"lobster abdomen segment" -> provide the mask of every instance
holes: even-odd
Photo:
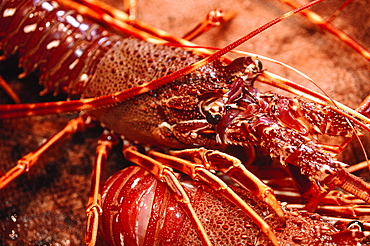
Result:
[[[0,48],[3,52],[3,59],[18,53],[20,57],[19,65],[24,71],[21,76],[25,76],[38,69],[40,70],[40,82],[45,88],[43,93],[51,91],[57,92],[62,91],[71,94],[80,94],[83,87],[89,80],[95,69],[96,65],[102,57],[115,41],[123,37],[111,33],[95,23],[79,14],[75,11],[59,5],[56,1],[44,0],[16,0],[14,1],[4,1],[0,6],[0,21],[2,24],[0,28]]]

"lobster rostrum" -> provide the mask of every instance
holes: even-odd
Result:
[[[208,170],[218,170],[228,175],[238,183],[269,204],[284,224],[284,213],[272,194],[272,190],[263,184],[244,168],[238,160],[220,151],[203,149],[222,149],[227,145],[258,146],[273,158],[278,158],[283,163],[297,166],[313,183],[310,192],[313,206],[330,190],[338,186],[369,203],[370,185],[344,170],[345,165],[335,160],[333,154],[327,153],[324,146],[312,140],[309,136],[319,134],[351,136],[353,129],[347,118],[331,107],[306,101],[300,98],[290,98],[271,93],[260,93],[253,86],[254,81],[264,74],[260,60],[249,57],[238,58],[231,62],[227,59],[214,56],[205,61],[203,56],[184,49],[158,45],[132,38],[125,38],[105,30],[101,27],[73,12],[66,11],[53,1],[35,1],[32,5],[27,1],[6,1],[1,4],[2,18],[9,23],[1,32],[1,47],[4,59],[18,52],[23,70],[22,76],[26,76],[38,68],[41,72],[40,81],[45,89],[43,93],[65,91],[73,98],[77,96],[83,99],[67,102],[24,105],[5,105],[0,107],[2,119],[37,114],[45,114],[81,110],[85,113],[69,124],[61,135],[68,135],[87,126],[89,119],[86,115],[100,122],[103,126],[128,139],[143,144],[176,148],[198,148],[174,151],[168,156],[155,151],[148,152],[149,160],[132,147],[124,148],[126,158],[150,170],[161,180],[166,181],[193,221],[204,244],[210,244],[209,239],[193,211],[186,194],[176,180],[168,166],[188,174],[193,178],[218,190],[251,217],[275,245],[277,241],[271,229],[239,196],[217,179]],[[2,176],[0,182],[2,188],[33,165],[34,160],[25,157],[16,167]],[[89,204],[88,215],[93,233],[89,236],[94,237],[100,206],[99,195],[94,194]],[[40,148],[40,153],[62,137],[57,135]],[[19,16],[37,16],[37,24],[30,18],[15,18]],[[100,177],[95,174],[93,185],[100,185]],[[67,36],[68,28],[73,29],[74,36]],[[35,39],[33,35],[42,36],[41,40]],[[311,195],[319,190],[319,196]],[[66,54],[66,47],[71,48]],[[34,157],[40,154],[31,153]]]

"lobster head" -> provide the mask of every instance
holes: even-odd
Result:
[[[236,144],[241,145],[248,144],[250,141],[247,133],[234,125],[241,120],[251,120],[268,106],[267,103],[259,98],[259,91],[252,85],[262,70],[262,63],[257,59],[253,57],[239,57],[225,67],[226,79],[231,86],[226,89],[217,90],[205,93],[199,98],[199,112],[203,115],[204,119],[193,120],[180,122],[173,127],[172,131],[179,141],[187,143],[191,139],[190,145],[197,146],[197,145],[213,147],[220,145]],[[227,137],[231,134],[240,134],[240,139],[237,143]]]

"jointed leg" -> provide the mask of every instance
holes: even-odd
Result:
[[[98,141],[98,145],[96,149],[96,156],[92,176],[91,190],[86,211],[87,215],[87,225],[85,241],[86,245],[95,245],[97,236],[99,223],[99,219],[102,213],[101,189],[102,185],[102,177],[104,168],[110,151],[115,144],[117,144],[117,138],[113,135],[104,132]]]
[[[200,182],[212,188],[237,206],[254,221],[259,228],[268,236],[274,245],[278,245],[278,242],[270,226],[243,200],[226,184],[216,176],[212,173],[202,164],[198,164],[176,157],[171,156],[154,151],[149,151],[148,155],[163,164],[170,167],[185,173],[191,177],[195,180]],[[277,202],[278,209],[282,210]],[[244,174],[239,174],[245,178]],[[285,221],[284,215],[282,215],[284,221]]]
[[[123,0],[123,3],[124,7],[123,11],[127,13],[129,17],[129,20],[134,21],[136,19],[137,11],[137,1],[135,0]]]
[[[131,147],[126,147],[123,151],[125,158],[146,169],[149,171],[160,180],[166,183],[178,202],[182,205],[182,207],[195,227],[202,242],[205,245],[211,246],[212,244],[203,226],[195,212],[190,200],[190,199],[184,190],[182,186],[175,176],[171,168],[167,167],[163,165],[159,162],[151,158],[146,155],[139,153],[135,148]]]
[[[313,23],[328,31],[336,36],[351,47],[356,51],[360,53],[362,56],[368,60],[370,60],[370,52],[345,33],[331,24],[332,18],[330,20],[326,21],[319,15],[316,13],[310,10],[305,10],[300,13],[303,15],[309,20]],[[283,2],[284,2],[294,8],[297,8],[301,6],[294,0],[279,0]]]
[[[305,208],[310,211],[314,211],[320,202],[324,202],[326,200],[331,199],[331,202],[335,201],[340,202],[340,198],[338,197],[329,196],[327,199],[325,198],[336,185],[354,194],[358,194],[358,197],[362,196],[365,201],[368,201],[369,197],[367,194],[367,192],[370,188],[365,186],[360,180],[359,178],[351,174],[343,173],[342,177],[338,178],[338,182],[331,183],[331,188],[328,188],[326,192],[323,193],[316,183],[310,182],[310,184],[307,184],[308,179],[302,176],[299,171],[295,171],[292,169],[290,169],[291,176],[294,177],[295,182],[297,186],[301,191],[304,198],[308,199],[308,203]],[[321,147],[330,153],[335,154],[333,155],[340,153],[354,138],[358,137],[360,133],[358,133],[354,125],[353,130],[355,131],[352,136],[347,137],[341,145],[337,146],[332,146],[332,149],[326,148],[326,147],[331,145],[321,145]],[[355,110],[366,117],[370,116],[369,115],[370,109],[370,95],[360,104],[360,106]],[[346,172],[353,172],[357,167],[369,166],[368,161],[361,163],[355,167],[348,167]],[[338,203],[336,204],[340,205],[343,203]],[[366,153],[364,153],[366,158],[367,160]],[[360,142],[360,143],[362,147],[362,143]]]
[[[277,201],[275,197],[272,189],[266,185],[259,179],[245,168],[245,166],[241,163],[239,159],[222,152],[214,150],[209,150],[202,148],[197,149],[189,149],[176,151],[172,151],[171,154],[178,157],[193,161],[196,163],[202,164],[206,169],[211,170],[216,170],[221,172],[228,176],[244,188],[250,191],[254,195],[262,200],[271,206],[280,218],[283,223],[285,223],[285,217],[280,205]]]
[[[365,98],[365,99],[356,109],[356,111],[368,118],[370,117],[370,95]],[[353,140],[356,136],[355,134],[354,136],[346,138],[344,142],[338,147],[338,153],[339,153]]]
[[[8,82],[7,84],[1,76],[0,77],[0,88],[4,90],[15,103],[20,103],[20,100],[18,96],[8,84]],[[0,59],[1,61],[1,57]]]
[[[191,41],[205,32],[214,27],[217,27],[228,21],[234,17],[235,13],[225,13],[221,10],[220,9],[216,9],[211,11],[210,11],[202,22],[200,23],[193,29],[183,36],[183,39]]]
[[[356,110],[357,111],[364,115],[365,116],[369,118],[370,116],[370,95],[365,98],[365,99],[359,106]]]
[[[18,159],[17,165],[4,174],[0,175],[0,190],[6,186],[11,182],[22,174],[28,172],[35,164],[40,157],[57,142],[70,136],[76,132],[84,130],[89,120],[85,114],[74,119],[70,120],[64,128],[49,139],[38,148],[34,151],[26,155],[19,160]]]

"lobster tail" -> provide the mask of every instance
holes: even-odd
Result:
[[[109,48],[121,37],[107,31],[102,27],[90,20],[81,16],[77,12],[61,6],[56,1],[38,0],[34,0],[32,5],[26,0],[4,1],[0,6],[0,21],[2,24],[0,28],[0,50],[4,51],[2,58],[5,59],[17,53],[20,57],[19,66],[24,70],[20,77],[24,77],[38,69],[41,71],[40,80],[40,84],[44,86],[43,94],[52,91],[56,93],[61,91],[66,93],[79,95],[84,86],[89,80],[91,75],[94,74],[96,65]]]

